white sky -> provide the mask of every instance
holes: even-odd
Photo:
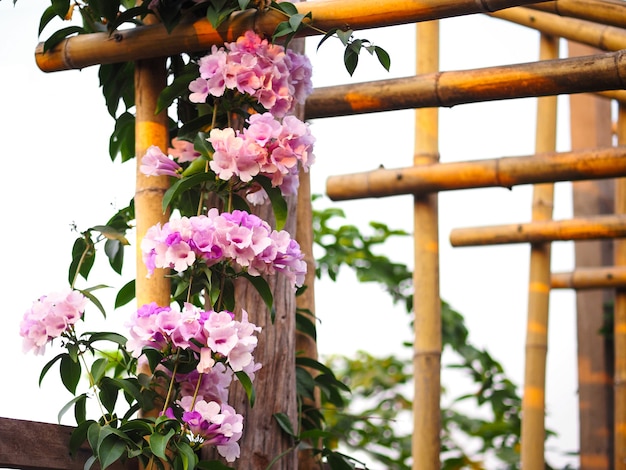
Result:
[[[0,333],[4,351],[0,360],[2,378],[0,416],[54,422],[59,409],[72,397],[61,391],[53,369],[40,389],[37,384],[42,365],[54,356],[50,353],[44,357],[22,356],[18,325],[23,313],[38,296],[65,287],[72,243],[77,236],[69,229],[74,222],[80,230],[106,222],[116,208],[124,207],[134,192],[134,162],[112,164],[108,156],[108,139],[114,123],[106,111],[95,68],[47,74],[38,70],[33,59],[39,18],[48,0],[20,0],[14,8],[11,0],[1,0],[0,9],[0,61],[3,73],[0,83],[0,121],[5,155],[14,162],[0,188],[5,228],[0,237],[5,250],[4,301],[6,322]],[[487,348],[519,386],[523,377],[529,247],[522,245],[452,249],[447,238],[453,228],[530,221],[531,186],[508,189],[484,189],[440,194],[441,296],[465,316],[473,345]],[[413,149],[413,111],[401,111],[312,121],[317,160],[312,170],[313,193],[324,193],[327,176],[370,170],[383,164],[388,168],[411,166]],[[316,284],[317,311],[320,318],[319,345],[321,354],[349,354],[361,349],[380,355],[395,351],[406,354],[399,345],[410,338],[408,318],[400,308],[394,308],[385,294],[367,285],[358,285],[347,271],[336,284],[326,281]],[[534,153],[535,99],[527,99],[458,106],[440,111],[441,162],[527,155]],[[547,442],[552,463],[577,462],[560,454],[578,449],[576,380],[575,305],[573,292],[552,291],[547,384],[547,426],[560,434]],[[441,70],[457,70],[538,60],[538,33],[481,15],[441,21]],[[310,39],[307,48],[314,66],[314,86],[407,76],[414,74],[414,25],[357,33],[388,50],[392,59],[391,73],[385,72],[372,57],[364,55],[353,79],[344,71],[341,52],[330,40],[316,53],[317,39]],[[412,232],[410,196],[340,203],[351,222],[365,229],[370,219]],[[109,299],[103,297],[111,319],[126,318],[127,311],[113,312],[113,291],[134,277],[130,252],[124,277],[110,275],[102,252],[103,277],[94,272],[89,285],[104,283],[114,286]],[[573,266],[572,243],[553,244],[553,271],[570,270]],[[556,184],[555,219],[571,218],[570,184]],[[385,252],[391,259],[412,264],[412,244],[409,238],[396,240]],[[567,98],[560,98],[558,150],[569,150]],[[463,381],[444,373],[444,381],[455,397],[463,393]]]

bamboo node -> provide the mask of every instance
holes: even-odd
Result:
[[[122,34],[118,32],[117,32],[113,34],[112,37],[113,40],[118,43],[122,41],[124,39]]]

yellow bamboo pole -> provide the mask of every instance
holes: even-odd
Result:
[[[522,403],[521,446],[521,464],[523,470],[544,468],[545,464],[544,452],[545,434],[545,385],[550,283],[550,259],[551,247],[549,242],[531,244],[526,343],[524,388]],[[556,146],[556,132],[557,102],[556,97],[543,97],[537,101],[536,153],[554,151]],[[552,219],[554,192],[554,183],[544,183],[533,186],[532,221],[544,221]],[[559,38],[540,34],[540,60],[553,59],[559,57]]]
[[[406,194],[423,194],[443,191],[491,187],[510,188],[517,185],[563,181],[571,181],[606,178],[626,175],[626,147],[608,147],[599,149],[573,152],[548,153],[519,157],[504,157],[493,159],[444,163],[433,165],[394,169],[379,168],[368,172],[332,176],[327,179],[326,192],[330,199],[337,201],[373,197],[383,197]]]
[[[567,58],[466,70],[419,74],[415,76],[353,84],[317,88],[306,101],[306,119],[425,107],[450,107],[461,104],[508,99],[624,89],[626,82],[626,50],[583,57]]]
[[[569,272],[564,272],[552,273],[551,278],[551,289],[574,289],[578,290],[587,289],[610,288],[626,288],[626,266],[615,266],[613,267],[589,268],[577,268],[573,271]]]
[[[626,217],[622,215],[604,215],[598,216],[565,220],[547,221],[535,221],[530,223],[455,229],[451,231],[449,239],[451,244],[456,247],[468,246],[506,244],[519,243],[539,243],[553,241],[588,240],[621,238],[626,237]]]
[[[142,157],[150,145],[156,145],[166,153],[169,142],[166,113],[162,112],[155,116],[155,112],[158,95],[166,85],[165,59],[152,59],[135,62],[135,101],[136,109],[135,142],[137,166],[135,202],[137,249],[137,258],[136,297],[138,306],[154,301],[161,305],[168,306],[170,301],[170,284],[162,269],[157,269],[151,277],[147,279],[147,270],[143,262],[140,243],[147,230],[157,223],[164,223],[169,217],[162,211],[162,198],[168,187],[168,177],[147,177],[139,171]]]
[[[617,27],[626,28],[626,4],[620,0],[554,0],[545,3],[533,5],[532,8],[538,9],[555,13],[561,15],[593,21],[603,24],[612,25]]]
[[[248,11],[234,13],[230,19],[215,30],[206,19],[178,25],[170,35],[161,24],[116,31],[113,35],[98,33],[80,35],[66,39],[45,54],[42,43],[38,45],[35,54],[37,63],[41,70],[48,72],[82,68],[98,64],[122,62],[173,55],[185,52],[196,52],[209,49],[212,45],[234,40],[247,30],[251,29],[270,36],[278,23],[286,19],[284,15],[271,11],[259,13]],[[480,2],[473,0],[385,0],[377,2],[364,2],[360,0],[343,0],[339,2],[332,0],[314,0],[295,5],[298,11],[304,14],[311,12],[314,26],[326,32],[334,27],[342,28],[361,29],[412,23],[477,13],[491,12],[514,6],[536,3],[536,0],[484,0]],[[315,35],[322,34],[316,29],[306,28],[301,35]]]
[[[412,437],[413,470],[436,470],[440,468],[440,396],[441,390],[440,379],[441,357],[441,321],[439,283],[438,212],[438,197],[436,193],[414,197],[414,225],[415,267],[413,276],[414,296],[414,384],[413,418],[414,426]],[[438,165],[438,109],[437,108],[415,110],[415,147],[414,166]],[[417,25],[416,53],[417,73],[437,72],[439,66],[439,22],[428,22]]]
[[[626,470],[626,464],[626,288],[616,290],[614,309],[614,343],[615,347],[614,400],[615,405],[614,434],[614,464],[615,470]],[[615,211],[617,215],[626,216],[626,178],[616,179],[615,192]],[[626,143],[626,106],[620,105],[618,109],[618,123],[617,127],[618,143]],[[626,240],[615,240],[614,245],[615,266],[626,267]]]
[[[615,51],[626,48],[626,33],[624,29],[594,22],[566,17],[562,17],[554,14],[523,7],[516,7],[491,13],[490,16],[535,29],[543,33],[558,36],[607,51]]]

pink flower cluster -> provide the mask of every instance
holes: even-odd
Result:
[[[279,272],[287,277],[295,286],[302,286],[307,268],[298,243],[290,237],[289,232],[272,230],[267,222],[255,215],[242,211],[225,212],[220,214],[217,209],[213,208],[205,215],[173,219],[163,225],[157,224],[149,229],[141,243],[144,261],[148,269],[149,275],[153,273],[155,268],[170,268],[182,273],[198,261],[210,266],[222,262],[234,262],[253,276],[270,275]]]
[[[178,163],[191,162],[200,156],[199,152],[195,151],[193,143],[175,138],[171,141],[174,147],[169,148],[168,152],[173,158],[173,159],[163,153],[158,146],[150,146],[141,160],[140,171],[147,176],[161,176],[166,175],[181,178],[183,169]]]
[[[204,103],[209,95],[220,97],[224,94],[226,89],[235,90],[242,94],[248,94],[275,116],[281,117],[292,111],[297,103],[303,103],[312,91],[311,75],[312,71],[310,61],[305,55],[299,54],[263,39],[253,31],[247,31],[244,35],[238,38],[236,42],[225,43],[224,47],[213,46],[210,54],[200,59],[199,65],[200,77],[190,83],[190,101],[197,103]]]
[[[169,307],[160,307],[154,302],[140,307],[129,321],[130,338],[127,343],[127,347],[134,357],[139,357],[145,346],[158,349],[168,354],[179,348],[193,351],[197,363],[196,370],[187,374],[179,374],[174,378],[178,384],[179,396],[176,404],[182,411],[182,419],[187,425],[193,439],[199,441],[201,445],[216,444],[218,452],[230,462],[239,457],[239,441],[243,428],[243,417],[227,404],[228,389],[234,377],[233,371],[244,371],[253,381],[255,373],[262,365],[255,363],[252,354],[257,344],[256,334],[262,329],[248,321],[247,311],[243,310],[241,321],[237,321],[230,311],[204,311],[187,303],[180,312]],[[175,418],[174,410],[170,408],[165,412],[170,418]]]
[[[215,150],[210,166],[220,179],[227,180],[234,175],[244,182],[250,181],[254,175],[262,174],[270,178],[274,187],[283,185],[286,179],[298,177],[298,161],[307,172],[314,160],[312,150],[315,139],[310,132],[309,126],[292,115],[286,116],[281,122],[275,119],[271,113],[252,114],[248,120],[248,126],[240,134],[231,128],[211,130],[208,140]]]
[[[44,353],[46,344],[66,331],[69,326],[74,324],[81,318],[86,306],[87,300],[84,295],[77,291],[68,288],[61,291],[52,293],[41,297],[33,303],[30,309],[26,312],[20,325],[20,334],[23,338],[23,351],[28,352],[34,349],[35,354],[39,355]]]

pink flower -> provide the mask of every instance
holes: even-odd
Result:
[[[61,291],[52,293],[41,297],[33,303],[30,309],[26,312],[20,325],[20,334],[23,338],[23,352],[34,350],[37,355],[43,354],[47,343],[60,336],[72,325],[76,323],[82,316],[86,307],[87,299],[79,292],[68,288]]]
[[[175,162],[163,153],[158,147],[153,145],[149,147],[141,161],[140,171],[147,176],[158,176],[167,175],[179,178],[181,177],[182,168]]]
[[[192,142],[175,138],[171,140],[173,146],[168,149],[169,154],[181,163],[186,162],[190,162],[198,158],[202,154],[194,149],[194,146]]]

